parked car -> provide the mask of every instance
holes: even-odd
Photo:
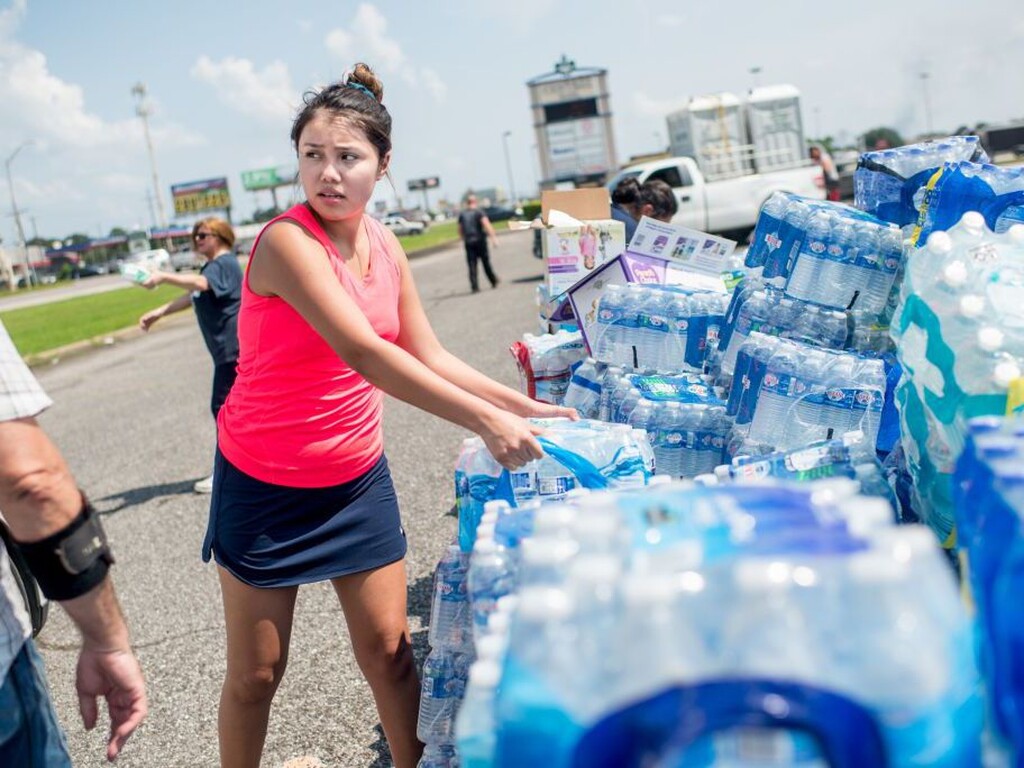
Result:
[[[78,279],[109,274],[106,265],[96,264],[83,264],[77,268],[74,274],[74,278]]]
[[[481,209],[491,222],[503,221],[513,218],[519,214],[516,209],[500,206],[489,206]]]
[[[203,264],[194,251],[190,250],[182,250],[170,255],[170,265],[176,272],[184,270],[195,269],[199,268]]]
[[[426,225],[422,222],[414,221],[410,221],[400,216],[387,216],[382,219],[382,223],[397,236],[401,236],[421,234],[426,230]]]
[[[151,270],[155,270],[168,271],[172,269],[171,259],[170,255],[166,249],[160,249],[144,250],[129,254],[124,258],[124,262],[139,265]]]

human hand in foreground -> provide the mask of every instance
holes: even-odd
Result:
[[[535,436],[543,432],[543,428],[531,424],[521,417],[500,409],[496,409],[484,419],[484,427],[479,433],[489,451],[498,463],[506,469],[516,469],[531,461],[543,457],[543,451]]]
[[[90,647],[89,642],[84,642],[79,657],[76,674],[76,687],[78,694],[80,711],[85,729],[90,730],[95,727],[98,717],[97,697],[103,697],[106,701],[111,723],[107,749],[107,761],[112,761],[117,757],[127,740],[146,716],[148,707],[143,676],[137,660],[128,647],[109,649]]]

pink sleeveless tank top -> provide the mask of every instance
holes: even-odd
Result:
[[[310,325],[283,298],[259,296],[250,289],[246,272],[238,321],[239,353],[237,378],[218,418],[218,446],[225,457],[241,471],[263,482],[292,487],[315,488],[335,485],[355,479],[370,469],[383,454],[382,392],[349,367]],[[337,250],[307,206],[296,205],[266,225],[285,219],[299,223],[322,245],[338,279],[381,338],[393,343],[399,334],[400,270],[379,222],[365,214],[363,220],[370,242],[369,271],[362,281],[347,270]]]

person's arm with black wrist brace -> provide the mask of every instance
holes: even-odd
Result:
[[[76,678],[80,709],[85,727],[90,730],[97,721],[97,696],[105,697],[112,722],[107,757],[112,760],[147,713],[147,704],[143,676],[129,644],[128,632],[107,571],[112,561],[98,519],[89,507],[59,451],[32,417],[0,422],[0,510],[46,596],[59,602],[83,635]]]

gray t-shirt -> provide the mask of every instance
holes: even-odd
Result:
[[[0,321],[0,422],[36,416],[53,403],[47,396],[17,351],[6,330]],[[31,625],[21,593],[12,575],[9,558],[4,547],[0,543],[0,679],[4,678],[22,646],[31,633]]]

